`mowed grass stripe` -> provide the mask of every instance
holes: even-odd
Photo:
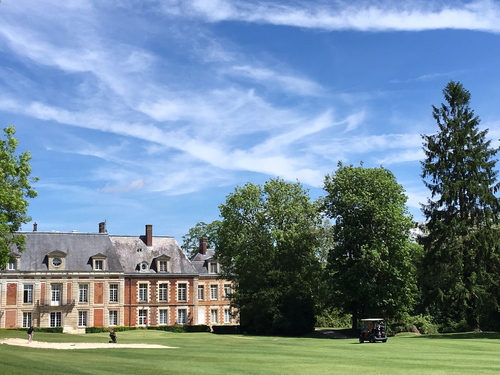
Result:
[[[118,343],[141,343],[174,346],[179,349],[105,349],[63,350],[38,349],[0,345],[0,367],[5,374],[135,374],[314,374],[350,374],[364,372],[380,374],[498,374],[500,370],[500,335],[496,333],[479,333],[427,336],[401,336],[389,339],[387,343],[369,344],[360,344],[354,339],[335,339],[260,337],[195,333],[183,334],[158,331],[130,331],[118,333]],[[50,342],[107,342],[110,338],[105,334],[72,335],[37,333],[34,340]],[[26,338],[26,334],[18,331],[0,331],[0,338]]]

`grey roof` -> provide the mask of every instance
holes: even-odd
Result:
[[[197,273],[202,274],[208,274],[208,262],[206,262],[214,257],[215,250],[213,249],[207,249],[206,254],[202,254],[201,252],[198,252],[195,256],[191,258],[191,261],[197,272]]]
[[[105,271],[114,271],[121,272],[122,268],[119,261],[114,248],[107,234],[89,233],[71,233],[49,232],[17,232],[26,236],[26,251],[22,252],[14,251],[20,255],[20,271],[48,271],[48,263],[47,254],[57,250],[66,253],[65,260],[66,262],[65,271],[93,271],[91,257],[98,254],[106,255],[106,267]]]
[[[170,257],[169,263],[170,273],[196,274],[196,270],[190,262],[178,244],[176,240],[172,237],[153,236],[151,248],[145,245],[144,236],[118,236],[110,235],[109,237],[115,248],[118,257],[123,267],[124,272],[129,273],[139,272],[138,265],[143,262],[147,263],[149,268],[147,272],[151,273],[155,273],[155,259],[162,255]]]

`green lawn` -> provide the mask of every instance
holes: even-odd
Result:
[[[178,347],[178,349],[124,349],[52,350],[0,345],[0,373],[9,375],[22,374],[166,374],[363,374],[498,374],[500,370],[500,333],[474,333],[427,336],[401,336],[390,338],[387,343],[361,344],[353,339],[286,338],[278,337],[257,337],[234,335],[217,335],[206,333],[171,333],[159,331],[130,331],[117,333],[119,343],[141,343],[160,344]],[[35,339],[41,341],[72,342],[109,342],[108,334],[72,335],[36,333]],[[26,339],[26,333],[15,331],[0,331],[0,338],[14,337]]]

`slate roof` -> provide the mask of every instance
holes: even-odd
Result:
[[[109,235],[110,241],[114,245],[117,255],[125,273],[145,273],[139,271],[138,265],[145,261],[149,267],[147,273],[156,273],[155,268],[155,259],[163,255],[170,257],[169,264],[169,273],[196,274],[197,272],[174,238],[165,236],[153,236],[151,248],[145,245],[144,236],[123,236]]]
[[[107,234],[91,233],[72,233],[50,232],[17,232],[26,236],[26,251],[20,253],[14,248],[14,252],[20,255],[20,271],[48,271],[48,263],[47,254],[56,251],[61,251],[67,254],[65,258],[66,264],[65,271],[93,271],[91,257],[100,253],[106,256],[106,269],[103,271],[111,271],[122,272],[122,268],[119,261],[114,248]]]
[[[202,274],[208,274],[208,263],[207,261],[213,258],[215,251],[214,249],[207,249],[206,254],[202,254],[201,252],[198,252],[195,256],[191,258],[191,261],[197,272],[197,273]]]

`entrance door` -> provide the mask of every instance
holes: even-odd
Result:
[[[198,324],[200,325],[204,325],[205,323],[205,307],[199,307],[198,310]]]
[[[61,303],[61,293],[62,285],[60,284],[52,284],[51,287],[51,306],[59,306]]]

